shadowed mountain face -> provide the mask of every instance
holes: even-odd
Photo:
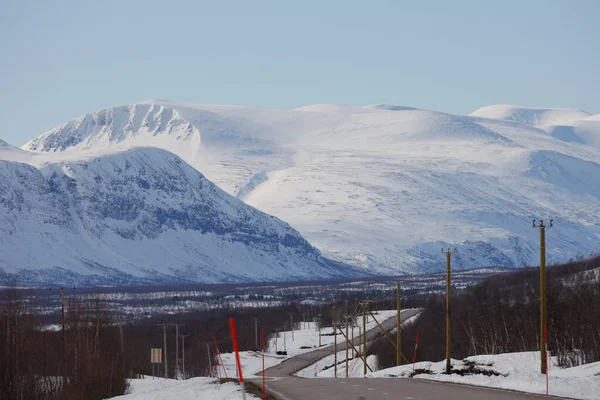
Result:
[[[355,276],[355,271],[341,264],[327,260],[296,231],[280,220],[256,210],[221,190],[174,154],[155,148],[140,148],[106,155],[90,155],[64,161],[48,161],[14,148],[20,157],[34,165],[15,161],[0,161],[0,274],[17,274],[21,283],[74,285],[197,282],[214,282],[307,279]]]
[[[597,119],[580,110],[531,108],[506,105],[485,107],[465,116],[392,105],[357,107],[338,105],[313,105],[294,110],[272,110],[247,107],[195,105],[163,101],[153,101],[98,111],[65,123],[26,144],[22,149],[56,155],[144,145],[162,148],[175,153],[224,190],[257,208],[288,222],[329,258],[382,273],[437,271],[445,264],[439,248],[455,247],[459,250],[453,264],[457,269],[469,267],[535,265],[538,261],[538,238],[531,226],[531,219],[554,218],[557,226],[549,235],[548,260],[552,263],[600,251],[600,214],[593,209],[577,210],[599,198],[600,126]]]

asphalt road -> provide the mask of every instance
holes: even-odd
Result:
[[[287,377],[313,364],[318,360],[330,355],[334,354],[334,345],[319,348],[319,349],[292,357],[275,366],[265,370],[266,377]],[[396,327],[396,318],[395,316],[384,321],[377,320],[387,332]],[[383,332],[376,326],[367,332],[367,342],[383,336]],[[419,313],[419,310],[406,310],[401,312],[401,321],[403,322],[409,318]],[[343,335],[339,335],[338,350],[345,348],[345,343]],[[360,339],[356,336],[351,342],[357,347]]]
[[[383,399],[406,400],[529,400],[546,396],[471,386],[403,378],[321,378],[307,379],[291,376],[292,374],[313,364],[317,360],[333,354],[334,346],[332,345],[290,358],[278,365],[266,370],[267,390],[281,400],[333,400],[337,399],[352,400],[368,400]],[[384,335],[377,326],[367,332],[367,342]],[[385,321],[379,321],[388,332],[396,326],[396,316]],[[403,321],[417,314],[420,310],[407,310],[402,312],[401,319]],[[256,384],[261,385],[261,378],[251,378]],[[354,338],[352,342],[357,347],[358,338]],[[339,345],[341,350],[344,342],[342,337]]]
[[[374,400],[378,399],[411,400],[531,400],[547,396],[453,384],[435,382],[404,378],[352,378],[348,379],[322,378],[307,379],[291,377],[285,378],[267,378],[267,390],[281,400],[333,400],[337,399],[352,400]]]

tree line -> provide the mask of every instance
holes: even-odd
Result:
[[[233,351],[228,317],[235,317],[240,350],[259,350],[261,345],[260,330],[264,329],[266,342],[285,327],[289,330],[291,313],[294,329],[299,329],[301,321],[332,319],[331,308],[290,303],[279,307],[201,310],[171,315],[167,314],[133,320],[122,320],[122,310],[113,310],[111,302],[92,298],[82,299],[66,296],[63,331],[60,315],[42,315],[32,302],[32,289],[22,290],[13,282],[0,292],[0,398],[9,400],[58,399],[103,399],[124,394],[128,387],[128,379],[152,374],[153,370],[150,359],[150,348],[163,348],[166,333],[167,351],[162,360],[167,362],[167,377],[182,378],[197,376],[217,376],[217,358],[213,341],[214,335],[221,353]],[[154,370],[157,376],[165,377],[164,363]],[[179,362],[176,366],[176,346],[179,347]],[[185,377],[182,369],[185,362]]]
[[[539,268],[528,268],[512,272],[499,274],[461,291],[453,290],[451,296],[452,358],[459,359],[476,355],[539,350],[540,321],[539,296]],[[600,279],[590,272],[599,272],[600,256],[586,260],[580,260],[547,268],[547,326],[548,348],[552,356],[556,356],[560,366],[569,367],[600,360]],[[405,304],[409,307],[420,307],[424,309],[417,321],[402,329],[402,350],[411,360],[418,331],[419,335],[417,361],[439,361],[445,359],[445,294],[424,297],[408,299]],[[373,343],[368,352],[377,355],[380,367],[385,368],[396,365],[395,351],[388,341],[379,339]]]

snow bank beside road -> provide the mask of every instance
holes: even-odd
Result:
[[[415,365],[415,369],[418,373],[414,378],[466,384],[535,393],[545,394],[546,388],[545,376],[539,372],[539,352],[524,352],[493,355],[486,355],[469,357],[461,361],[452,359],[452,366],[454,373],[450,375],[445,374],[445,361],[435,362],[420,362]],[[579,399],[597,399],[600,392],[600,362],[564,369],[557,367],[552,359],[549,374],[549,394],[553,395]],[[410,377],[413,365],[405,365],[373,372],[367,377]],[[465,374],[460,376],[457,372]]]
[[[114,397],[111,399],[128,400],[227,400],[242,399],[242,394],[239,385],[232,383],[219,384],[218,379],[201,377],[184,380],[178,380],[158,378],[154,379],[148,377],[145,379],[134,379],[130,380],[130,394]],[[256,399],[256,397],[247,393],[246,399]]]
[[[252,377],[262,371],[262,357],[259,352],[243,351],[239,353],[242,366],[242,373],[245,379]],[[221,356],[229,378],[237,378],[237,373],[236,362],[234,353],[222,353]],[[265,354],[265,369],[275,366],[285,360],[285,357],[276,356],[272,354]],[[225,377],[222,365],[217,365],[214,369],[218,367],[217,376]]]

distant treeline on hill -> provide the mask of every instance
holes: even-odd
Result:
[[[475,355],[530,351],[539,350],[540,320],[540,281],[539,268],[526,268],[510,272],[500,273],[462,291],[453,291],[451,298],[452,358],[459,359]],[[559,366],[571,366],[600,361],[600,255],[589,259],[572,261],[566,264],[547,267],[547,321],[548,349],[553,357],[557,355]],[[439,361],[445,358],[445,296],[442,294],[409,299],[410,307],[423,307],[424,311],[415,323],[402,330],[402,349],[405,355],[412,355],[417,332],[419,332],[419,343],[417,361]],[[368,352],[378,355],[379,367],[384,368],[396,366],[395,351],[386,339],[381,339],[373,343]]]

